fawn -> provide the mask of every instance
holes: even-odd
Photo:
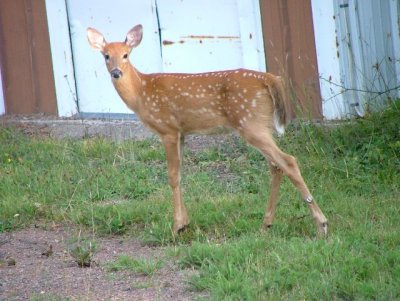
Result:
[[[319,235],[327,235],[327,220],[312,196],[301,174],[295,158],[281,151],[273,140],[273,132],[282,134],[288,119],[288,107],[283,80],[279,77],[272,74],[244,69],[230,70],[197,74],[169,73],[142,74],[129,62],[129,56],[133,48],[137,47],[142,40],[143,30],[142,25],[137,25],[129,31],[124,42],[107,43],[103,35],[92,27],[87,29],[88,40],[91,46],[103,54],[113,84],[119,95],[128,107],[135,112],[142,122],[159,136],[165,148],[167,161],[169,184],[172,189],[174,210],[173,231],[175,235],[189,226],[189,219],[180,188],[182,153],[185,135],[192,133],[206,133],[218,129],[230,128],[235,130],[251,145],[260,151],[269,162],[271,175],[271,187],[270,196],[262,227],[267,230],[272,224],[274,218],[283,174],[287,175],[300,192],[316,223]]]

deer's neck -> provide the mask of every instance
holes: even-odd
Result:
[[[142,87],[141,73],[136,70],[132,65],[129,65],[129,68],[124,72],[123,76],[118,79],[112,79],[115,88],[122,99],[128,107],[134,111],[137,111],[138,109]]]

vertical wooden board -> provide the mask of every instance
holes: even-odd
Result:
[[[48,31],[46,7],[45,6],[45,0],[25,0],[30,3],[28,9],[31,10],[33,27],[32,28],[32,54],[34,62],[32,65],[32,72],[34,76],[33,80],[36,87],[35,98],[35,107],[37,108],[37,112],[48,114],[57,114],[57,106],[52,62],[51,58],[50,43]]]
[[[90,47],[87,38],[87,27],[93,27],[100,31],[108,42],[124,41],[127,33],[132,27],[142,23],[144,32],[141,44],[133,50],[130,56],[131,61],[140,72],[159,72],[161,68],[161,60],[157,16],[153,0],[115,0],[111,2],[103,0],[67,0],[67,6],[69,18],[74,62],[79,108],[81,113],[95,113],[110,114],[119,113],[128,114],[132,112],[122,101],[112,85],[110,76],[106,68],[104,59],[100,53]]]
[[[2,65],[4,85],[4,91],[6,110],[7,114],[29,113],[35,111],[34,102],[35,101],[33,92],[30,53],[29,54],[30,46],[27,39],[27,26],[25,14],[25,6],[23,0],[4,0],[0,2],[0,33],[2,52]]]
[[[310,0],[304,1],[295,1],[291,0],[288,9],[289,15],[292,46],[292,57],[294,85],[295,89],[301,100],[301,105],[302,111],[308,113],[309,117],[318,118],[322,118],[322,106],[319,85],[318,68],[317,64],[315,43],[313,25],[312,13]]]
[[[76,87],[72,55],[68,18],[65,0],[45,0],[46,4],[50,43],[53,69],[56,95],[58,116],[63,117],[70,117],[76,114],[78,111],[76,96]]]
[[[8,114],[56,113],[56,105],[53,76],[50,55],[44,0],[39,0],[35,1],[31,0],[5,0],[0,2],[1,38],[2,52],[2,64],[5,86],[6,110]]]
[[[260,2],[264,34],[264,44],[266,51],[267,68],[269,72],[282,75],[289,79],[289,82],[293,92],[293,105],[301,109],[304,115],[313,118],[322,118],[322,114],[317,65],[313,28],[312,17],[311,4],[309,0],[302,1],[288,0],[267,0]]]

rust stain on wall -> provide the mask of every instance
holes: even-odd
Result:
[[[181,38],[188,39],[240,39],[240,37],[238,36],[219,36],[201,35],[190,35],[188,36],[184,36]]]
[[[197,40],[201,43],[203,43],[203,40],[215,40],[221,39],[224,40],[236,40],[241,38],[238,36],[221,36],[201,35],[190,35],[188,36],[184,36],[180,37],[183,39],[190,40]],[[168,46],[172,45],[176,43],[180,43],[181,44],[185,43],[185,40],[174,41],[168,40],[163,40],[162,43],[164,46]]]
[[[167,46],[172,45],[176,43],[180,43],[181,44],[185,43],[185,41],[181,40],[177,42],[167,40],[163,40],[163,42],[162,42],[164,46]]]

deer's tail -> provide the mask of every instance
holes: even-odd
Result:
[[[284,135],[285,128],[289,121],[290,117],[290,109],[287,95],[283,78],[277,75],[272,82],[272,84],[268,84],[267,87],[268,90],[273,102],[273,114],[272,118],[274,127],[278,135]]]

